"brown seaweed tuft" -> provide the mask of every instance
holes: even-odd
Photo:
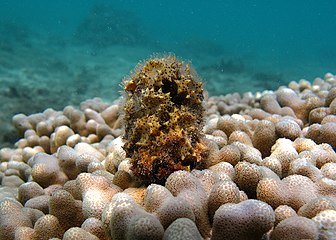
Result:
[[[127,157],[131,158],[132,168],[135,175],[144,180],[162,184],[171,173],[178,170],[187,170],[189,171],[202,165],[202,161],[207,157],[208,151],[203,141],[203,136],[201,132],[203,125],[203,118],[205,110],[203,105],[204,95],[204,90],[201,82],[195,71],[191,68],[190,64],[180,61],[173,55],[168,55],[161,58],[155,57],[138,66],[133,74],[123,82],[126,95],[123,109],[124,113],[125,133],[123,138],[125,142],[124,148],[126,152]]]

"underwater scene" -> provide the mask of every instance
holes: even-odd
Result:
[[[210,1],[89,0],[85,1],[1,0],[0,5],[0,240],[81,239],[219,239],[336,239],[336,46],[336,2],[331,0],[319,1],[214,0]]]

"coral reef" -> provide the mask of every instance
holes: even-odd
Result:
[[[138,139],[128,139],[125,146],[121,136],[141,121],[145,124],[154,123],[155,118],[164,117],[159,110],[162,98],[154,99],[156,104],[147,102],[153,108],[147,108],[121,101],[108,104],[97,98],[82,102],[79,108],[68,106],[61,111],[50,109],[31,115],[18,114],[13,117],[13,123],[21,137],[12,148],[0,148],[0,239],[36,240],[45,239],[210,239],[334,239],[336,218],[336,157],[334,141],[336,136],[335,101],[336,76],[327,73],[323,79],[317,78],[311,83],[305,81],[293,82],[274,91],[268,91],[253,94],[216,96],[205,99],[204,127],[202,122],[203,107],[200,103],[192,118],[183,125],[185,129],[194,124],[205,133],[198,135],[208,152],[208,157],[202,160],[202,169],[187,167],[176,169],[167,176],[164,184],[150,183],[140,177],[133,165],[133,150],[141,148],[136,143],[143,137],[142,143],[153,144],[155,140],[147,141],[158,127],[152,124]],[[139,111],[130,119],[121,114],[121,109],[132,106]],[[139,92],[137,96],[131,94],[127,99],[133,101],[149,93],[155,96],[154,86],[152,92]],[[144,68],[160,63],[158,59],[138,68],[132,77],[136,77]],[[138,81],[133,85],[129,78],[125,81],[128,91],[135,91]],[[157,156],[159,149],[154,145],[145,156]],[[178,90],[166,82],[163,93],[168,90]],[[185,66],[178,61],[176,66],[186,70]],[[193,100],[202,99],[203,93],[199,93]],[[177,154],[181,154],[180,148],[172,148]],[[176,103],[183,101],[174,94]],[[178,113],[177,109],[169,113],[173,116]],[[175,63],[175,58],[169,58],[170,63]],[[182,128],[178,120],[174,125]],[[185,117],[186,111],[178,114]],[[196,90],[192,84],[188,89]],[[197,149],[195,144],[190,151]]]
[[[133,173],[137,176],[151,182],[163,183],[172,172],[179,170],[191,170],[201,165],[207,156],[207,150],[201,135],[201,131],[203,124],[203,117],[205,110],[203,106],[204,92],[202,85],[195,72],[190,65],[176,59],[175,55],[168,55],[161,58],[157,57],[153,58],[138,66],[135,71],[130,77],[125,79],[124,84],[125,95],[124,112],[125,135],[124,135],[126,156],[132,159],[131,161]]]

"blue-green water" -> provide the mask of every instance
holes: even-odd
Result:
[[[336,40],[336,3],[330,0],[318,1],[309,0],[305,1],[221,1],[217,0],[211,1],[134,1],[130,0],[110,1],[48,1],[38,0],[33,1],[23,0],[19,1],[0,1],[0,22],[11,22],[19,27],[24,26],[29,30],[35,31],[44,36],[63,39],[70,41],[75,36],[81,23],[92,14],[92,7],[103,4],[104,14],[109,14],[108,7],[124,16],[120,18],[121,23],[126,20],[137,25],[124,30],[126,35],[133,35],[127,31],[138,30],[134,38],[144,37],[141,44],[145,41],[148,52],[160,52],[165,51],[174,52],[179,56],[192,60],[195,65],[204,65],[209,55],[215,59],[238,59],[248,66],[263,68],[265,72],[269,72],[281,75],[284,81],[296,80],[297,77],[310,79],[335,69]],[[109,27],[108,18],[106,22],[92,22],[103,25],[98,27],[106,27],[107,37],[113,32],[114,22]],[[93,43],[100,40],[89,38]],[[105,20],[102,17],[95,20]],[[93,13],[100,15],[100,11]],[[0,38],[6,37],[1,34]]]
[[[76,104],[85,99],[96,96],[111,100],[119,96],[119,83],[140,60],[148,58],[152,53],[171,52],[184,59],[191,60],[205,82],[210,95],[274,89],[293,80],[297,81],[302,78],[312,81],[316,77],[322,77],[327,72],[334,72],[336,64],[336,2],[331,0],[317,1],[310,0],[302,1],[245,1],[239,0],[223,1],[217,0],[157,1],[141,0],[87,1],[3,0],[0,3],[0,99],[2,106],[7,105],[9,114],[20,112],[31,113],[50,107],[59,109],[68,104]]]

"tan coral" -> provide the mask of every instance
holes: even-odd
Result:
[[[298,153],[294,147],[292,141],[288,139],[281,138],[276,141],[276,144],[272,146],[270,158],[271,157],[277,158],[280,161],[281,165],[281,172],[283,177],[287,176],[289,171],[290,163],[298,157]]]
[[[261,152],[257,149],[253,147],[236,141],[237,142],[232,143],[232,145],[237,146],[240,151],[241,161],[245,161],[251,163],[258,164],[256,165],[261,165],[262,163],[262,157]]]
[[[319,168],[321,168],[324,164],[332,162],[336,163],[336,154],[332,147],[328,144],[320,144],[311,149],[311,153],[316,157],[316,166]]]
[[[270,239],[272,240],[293,239],[312,239],[317,240],[319,234],[318,229],[315,223],[311,220],[307,218],[298,216],[294,216],[286,219],[280,222],[271,233],[271,235]]]
[[[157,216],[164,228],[166,228],[174,221],[179,218],[188,218],[195,221],[195,216],[191,205],[182,198],[178,196],[174,197],[168,190],[168,189],[160,185],[153,184],[149,185],[145,195],[144,203],[146,211],[153,213]]]
[[[181,240],[188,239],[201,240],[203,239],[197,228],[197,227],[193,221],[188,218],[180,218],[176,220],[166,229],[166,230],[163,237],[163,240]]]
[[[325,106],[330,106],[331,102],[336,98],[336,87],[332,87],[329,91],[325,101]]]
[[[293,147],[295,148],[298,153],[305,151],[309,151],[313,149],[317,144],[313,141],[311,139],[303,138],[296,138],[293,143]]]
[[[218,163],[223,162],[227,162],[233,165],[236,165],[239,161],[241,158],[241,154],[239,149],[237,146],[230,144],[232,145],[227,145],[222,148],[217,152],[213,155],[210,155],[209,159],[207,161],[207,166],[212,166]]]
[[[76,164],[76,160],[78,156],[78,153],[72,148],[68,146],[64,145],[64,146],[59,147],[56,153],[56,156],[59,160],[59,164],[62,169],[68,177],[70,179],[75,179],[79,173],[80,172],[77,167]]]
[[[43,240],[47,240],[51,238],[62,238],[63,234],[65,230],[61,227],[61,225],[59,221],[55,216],[48,214],[38,219],[34,226],[34,230],[36,231],[38,238],[39,239]]]
[[[88,232],[81,228],[77,227],[72,227],[74,228],[71,228],[64,233],[63,240],[99,240],[99,238],[92,234]]]
[[[263,178],[263,174],[261,170],[256,164],[252,164],[247,162],[239,162],[235,167],[235,171],[236,173],[234,178],[235,184],[236,182],[239,187],[239,189],[244,191],[248,196],[253,197],[255,196],[258,183]]]
[[[30,123],[27,116],[23,114],[17,114],[13,116],[12,120],[13,124],[18,132],[22,134],[27,130],[33,128],[32,124]]]
[[[291,108],[295,113],[296,116],[304,122],[308,122],[308,118],[309,114],[310,111],[315,108],[321,107],[323,106],[323,102],[318,97],[314,96],[312,96],[304,100],[299,97],[296,92],[288,88],[283,88],[278,90],[276,94],[278,102],[283,106],[287,106]]]
[[[330,109],[326,107],[318,107],[320,108],[313,109],[309,114],[309,123],[310,125],[316,123],[317,123],[321,124],[324,118],[330,114]]]
[[[313,182],[315,182],[322,177],[322,173],[321,173],[320,169],[319,169],[311,163],[310,159],[308,159],[304,157],[300,158],[298,158],[291,162],[288,174],[291,175],[298,174],[300,175],[309,177]]]
[[[155,211],[155,215],[157,216],[161,223],[164,228],[165,229],[169,227],[171,223],[180,218],[187,218],[193,221],[195,221],[195,214],[194,214],[192,206],[181,197],[176,196],[178,197],[171,197],[165,200],[160,207]]]
[[[64,184],[67,180],[68,179],[64,172],[61,169],[59,165],[59,161],[55,156],[46,154],[44,153],[38,153],[37,155],[36,153],[30,162],[31,167],[32,165],[32,170],[31,174],[34,180],[38,183],[43,187],[47,187],[53,184]]]
[[[49,204],[50,196],[46,195],[39,195],[41,196],[36,196],[30,199],[26,202],[24,206],[27,207],[40,210],[41,211],[46,214],[50,213],[49,212]]]
[[[143,187],[132,187],[125,189],[124,192],[131,196],[137,204],[143,207],[145,203],[144,202],[145,194],[147,190],[147,188]]]
[[[211,190],[215,183],[219,181],[220,177],[220,175],[215,172],[210,170],[211,169],[197,170],[195,169],[190,172],[201,182],[201,184],[202,186],[205,191],[207,196],[209,195]]]
[[[126,239],[141,239],[145,240],[147,239],[160,240],[163,238],[164,230],[161,224],[157,218],[150,214],[140,214],[138,215],[133,217],[130,222],[128,228],[128,230],[126,234]]]
[[[289,107],[285,106],[281,106],[277,100],[275,95],[273,94],[266,94],[261,98],[260,105],[261,109],[265,110],[267,113],[276,114],[284,116],[287,115],[295,117],[295,114],[293,110]]]
[[[233,166],[230,163],[226,162],[219,162],[219,163],[208,168],[213,172],[218,174],[218,178],[221,180],[226,179],[233,179],[235,175],[235,170]]]
[[[84,153],[83,154],[77,155],[75,164],[77,169],[80,171],[78,172],[88,172],[88,168],[91,163],[100,163],[100,160],[98,159],[93,155],[88,154]]]
[[[108,233],[104,227],[103,223],[101,220],[94,218],[89,218],[85,220],[81,226],[81,228],[87,232],[92,234],[94,235],[101,240],[111,240],[111,238],[108,234]]]
[[[281,205],[287,205],[297,210],[306,203],[317,197],[319,194],[317,186],[307,177],[299,175],[292,175],[280,180],[268,178],[265,178],[259,181],[257,188],[257,199],[266,202],[275,208]]]
[[[110,204],[111,208],[111,217],[109,225],[110,232],[112,239],[147,239],[145,238],[162,239],[164,231],[162,226],[158,219],[151,214],[144,211],[141,207],[137,205],[131,197],[124,193],[117,193],[113,198]]]
[[[219,130],[215,130],[208,136],[212,136],[212,140],[214,140],[217,144],[219,148],[220,148],[224,147],[227,143],[228,139],[226,138],[228,138],[226,134],[223,131]]]
[[[311,139],[318,143],[327,143],[331,145],[334,149],[336,146],[336,123],[334,122],[328,122],[324,124],[314,124],[310,126],[309,126],[306,136],[305,134],[306,137]]]
[[[277,158],[273,156],[271,157],[267,157],[263,159],[262,164],[264,166],[268,168],[278,175],[280,178],[282,175],[282,168],[281,161]]]
[[[274,210],[275,214],[276,221],[276,225],[282,221],[288,218],[292,217],[297,216],[297,214],[295,210],[289,206],[287,205],[280,205]]]
[[[240,131],[235,131],[231,133],[229,137],[228,142],[230,144],[236,141],[238,141],[247,145],[252,146],[252,142],[251,138],[246,132]]]
[[[223,131],[227,136],[229,136],[235,131],[240,131],[244,132],[250,136],[251,136],[251,133],[247,126],[244,123],[244,121],[238,120],[230,116],[224,116],[218,119],[217,127],[218,129]]]
[[[306,217],[311,219],[321,212],[325,210],[336,210],[336,202],[331,199],[332,198],[324,197],[319,197],[310,201],[301,207],[298,211],[298,215]]]
[[[271,152],[271,148],[275,143],[278,137],[277,136],[275,127],[273,123],[269,121],[265,120],[261,120],[258,124],[253,134],[252,141],[254,147],[258,149],[261,153],[263,157],[265,157],[269,156]]]
[[[77,200],[82,200],[82,198],[81,189],[78,188],[77,181],[75,180],[70,180],[66,182],[62,188],[62,189],[67,191],[68,192]]]
[[[38,240],[38,236],[36,232],[33,228],[27,227],[18,227],[15,232],[15,240]]]
[[[81,201],[77,200],[75,200],[71,194],[64,190],[59,190],[52,194],[50,198],[49,203],[49,213],[57,217],[59,221],[62,228],[66,230],[72,227],[79,227],[82,223],[84,220],[84,218],[82,210],[82,205]]]
[[[208,218],[207,197],[206,192],[201,183],[195,176],[188,172],[184,171],[178,171],[171,174],[168,178],[165,185],[168,190],[175,196],[180,197],[190,204],[192,208],[195,215],[195,222],[199,230],[203,237],[208,237],[211,228],[210,223]]]
[[[215,213],[212,233],[211,240],[224,239],[261,239],[264,234],[271,230],[274,225],[275,219],[275,215],[272,207],[265,203],[257,200],[247,200],[237,204],[225,204],[220,207]]]
[[[78,154],[79,155],[83,154],[87,154],[93,157],[94,157],[100,161],[104,160],[105,157],[101,152],[91,145],[87,143],[78,143],[74,148]]]
[[[329,178],[323,177],[316,182],[316,186],[318,190],[318,191],[322,196],[329,197],[334,199],[335,202],[336,198],[336,181]]]
[[[21,227],[33,227],[32,221],[31,220],[28,215],[24,213],[22,209],[22,205],[14,199],[6,198],[0,201],[0,239],[14,239],[15,231],[16,228]]]
[[[85,218],[94,217],[100,219],[104,208],[111,200],[116,193],[121,191],[121,189],[107,180],[104,176],[97,176],[87,173],[82,173],[76,179],[77,183],[80,188],[82,194],[83,204],[83,213]]]
[[[172,194],[166,187],[156,184],[152,184],[147,187],[147,190],[144,196],[144,206],[146,211],[151,212],[156,212],[162,205],[165,201],[174,196]]]
[[[336,233],[336,211],[334,210],[324,210],[318,214],[313,218],[311,219],[317,224],[319,231],[319,239],[323,240],[332,239],[335,237]]]
[[[100,113],[106,124],[107,124],[112,128],[114,128],[115,122],[117,121],[119,114],[119,105],[115,104],[108,107]]]
[[[295,121],[288,119],[283,119],[276,123],[275,126],[276,133],[279,138],[287,138],[292,140],[293,141],[301,135],[301,129],[299,125]]]
[[[65,144],[67,140],[70,136],[74,135],[74,131],[72,129],[67,126],[60,126],[56,128],[55,131],[51,136],[51,145],[50,149],[52,153],[56,152],[59,147]]]
[[[214,215],[215,215],[216,210],[222,205],[226,203],[239,203],[240,201],[240,194],[239,189],[235,183],[231,181],[221,181],[217,183],[212,187],[208,200],[208,211],[209,217],[212,221]]]
[[[324,177],[327,177],[331,179],[336,180],[336,163],[332,162],[328,163],[327,163],[322,166],[321,169],[320,169]]]

